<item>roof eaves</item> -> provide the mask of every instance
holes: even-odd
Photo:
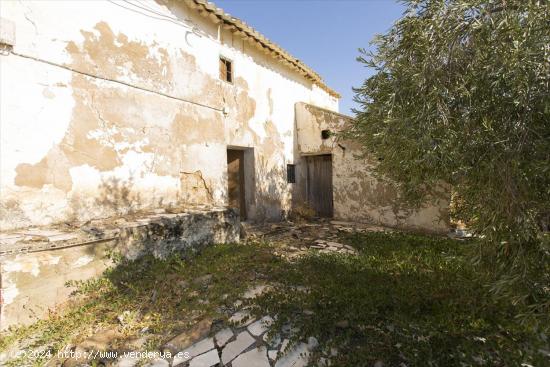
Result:
[[[325,84],[319,74],[318,74],[298,59],[294,57],[282,48],[268,39],[252,27],[248,25],[240,19],[233,17],[220,8],[216,7],[213,3],[205,0],[190,0],[185,3],[192,8],[196,9],[203,16],[216,23],[223,23],[225,28],[229,29],[234,33],[255,44],[258,49],[278,60],[279,60],[298,72],[331,95],[332,97],[340,98],[339,94]]]

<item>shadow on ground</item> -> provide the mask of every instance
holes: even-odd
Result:
[[[132,262],[122,261],[100,279],[81,284],[73,306],[45,321],[7,333],[0,343],[0,350],[50,350],[53,354],[67,347],[71,350],[91,348],[122,351],[141,350],[176,351],[201,341],[230,326],[232,338],[246,332],[248,326],[231,324],[227,321],[238,311],[246,309],[254,320],[270,315],[274,319],[265,338],[260,333],[248,349],[249,353],[264,340],[268,348],[274,339],[287,339],[286,352],[301,347],[315,365],[350,366],[508,366],[521,364],[544,365],[544,357],[534,335],[513,317],[522,311],[512,305],[493,301],[484,285],[492,279],[491,271],[469,261],[476,244],[436,237],[379,231],[336,230],[327,224],[309,225],[287,228],[274,226],[257,234],[252,229],[247,244],[217,245],[205,248],[198,254],[177,254],[162,260],[147,256]],[[246,291],[257,285],[270,285],[253,297],[242,297]],[[269,365],[284,366],[281,352],[276,360],[270,360]],[[56,362],[55,356],[36,361],[40,364]],[[23,365],[25,359],[11,359],[11,365]],[[353,251],[338,252],[345,245],[353,247]],[[215,337],[220,359],[224,353]],[[65,367],[75,361],[65,361]],[[317,246],[324,240],[325,247]]]

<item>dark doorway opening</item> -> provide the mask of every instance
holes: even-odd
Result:
[[[332,174],[332,155],[317,155],[313,156],[305,156],[306,163],[307,175],[306,188],[307,202],[316,212],[319,217],[327,217],[329,218],[333,216],[333,197]]]
[[[230,207],[238,209],[241,221],[247,220],[245,193],[245,185],[244,162],[244,150],[227,149],[228,185],[228,203]]]

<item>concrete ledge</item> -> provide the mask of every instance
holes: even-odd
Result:
[[[239,216],[234,210],[223,208],[187,210],[176,213],[167,213],[160,210],[156,212],[137,216],[96,221],[71,230],[66,228],[30,229],[0,234],[0,330],[4,330],[13,325],[29,324],[48,315],[48,311],[58,307],[67,301],[73,289],[64,285],[68,280],[86,280],[96,277],[113,264],[106,254],[110,252],[116,252],[129,259],[134,259],[145,254],[152,254],[157,257],[164,257],[173,252],[193,248],[198,248],[215,243],[230,243],[239,241]]]

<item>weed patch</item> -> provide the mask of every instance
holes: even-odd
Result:
[[[274,330],[290,325],[296,330],[293,342],[315,336],[323,347],[314,357],[330,357],[331,349],[338,350],[337,357],[332,356],[333,366],[372,366],[377,360],[391,366],[469,366],[473,365],[508,366],[526,363],[540,366],[547,362],[537,350],[533,333],[514,319],[519,310],[509,303],[494,301],[485,285],[492,279],[491,271],[472,264],[470,252],[475,250],[476,243],[459,242],[442,238],[398,233],[374,233],[346,235],[342,240],[360,250],[360,256],[320,254],[311,254],[290,265],[285,273],[281,273],[274,290],[256,300],[256,313],[261,314],[279,315]]]

